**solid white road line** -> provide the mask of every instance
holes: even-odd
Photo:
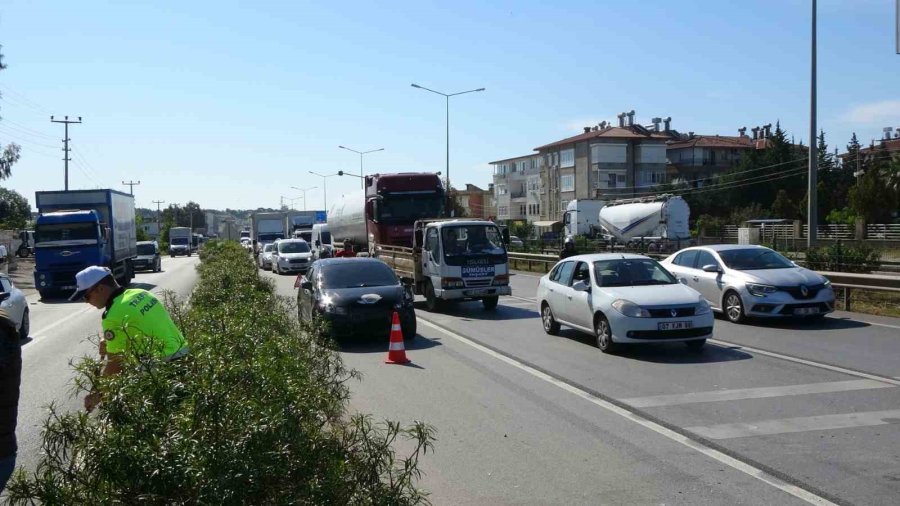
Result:
[[[686,429],[708,439],[723,439],[791,433],[883,425],[892,423],[891,419],[900,419],[900,410],[889,410],[887,411],[863,412],[767,420],[744,423],[735,423],[707,426],[687,427]]]
[[[421,323],[477,350],[583,399],[694,450],[734,469],[760,480],[773,487],[811,504],[822,505],[834,505],[831,501],[797,486],[791,484],[752,465],[739,460],[711,447],[683,435],[627,409],[602,399],[586,391],[569,384],[524,363],[490,349],[468,338],[420,318]]]
[[[869,389],[892,388],[896,386],[880,381],[863,379],[861,380],[854,380],[783,386],[724,390],[641,397],[636,398],[618,399],[631,406],[640,408],[679,405],[684,404],[765,398],[850,391]]]

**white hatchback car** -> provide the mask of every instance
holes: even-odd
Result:
[[[595,336],[599,348],[604,352],[613,352],[619,343],[638,343],[683,341],[690,349],[699,350],[712,335],[714,318],[708,303],[698,292],[680,283],[656,261],[642,255],[605,253],[573,256],[561,261],[546,275],[540,279],[537,295],[544,331],[555,336],[562,324]]]

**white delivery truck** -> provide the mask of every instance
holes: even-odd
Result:
[[[179,255],[191,256],[192,250],[192,233],[190,227],[172,227],[169,231],[169,255],[172,257]]]
[[[592,238],[602,233],[602,229],[599,221],[599,216],[600,210],[605,206],[606,201],[602,200],[588,199],[577,199],[569,202],[563,216],[563,223],[566,236],[586,236]]]
[[[252,224],[251,228],[254,247],[254,254],[257,255],[262,251],[265,244],[272,243],[280,239],[288,238],[287,215],[283,212],[260,212],[252,214],[251,219]]]
[[[311,233],[312,239],[310,243],[312,249],[314,259],[323,258],[329,258],[333,256],[334,248],[330,231],[327,223],[318,223],[313,225]]]
[[[480,300],[486,309],[495,309],[500,295],[510,295],[508,258],[505,245],[508,241],[508,232],[502,233],[493,222],[469,219],[437,219],[415,221],[413,229],[413,247],[377,245],[376,254],[391,267],[411,288],[414,294],[425,295],[428,311],[439,311],[445,301]]]
[[[606,238],[623,244],[634,245],[642,243],[652,251],[660,251],[678,248],[688,245],[691,239],[689,225],[690,208],[686,201],[681,197],[667,194],[656,197],[625,199],[612,202],[602,207],[599,213],[599,222],[607,234]]]

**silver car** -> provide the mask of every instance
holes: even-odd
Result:
[[[272,254],[275,244],[273,243],[267,243],[263,245],[263,248],[259,255],[257,260],[259,268],[265,270],[270,270],[272,267]]]
[[[793,317],[820,318],[834,310],[834,293],[829,280],[814,271],[800,267],[780,254],[766,247],[751,245],[713,245],[682,249],[660,263],[683,283],[702,293],[715,311],[722,312],[731,322],[740,323],[748,317]]]
[[[6,312],[15,324],[18,330],[21,339],[27,338],[30,330],[30,321],[28,303],[23,292],[14,286],[10,278],[5,274],[0,273],[0,287],[2,287],[2,292],[0,292],[0,309]]]

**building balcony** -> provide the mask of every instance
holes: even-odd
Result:
[[[510,194],[510,198],[513,199],[518,199],[525,198],[527,194],[525,191],[519,191],[517,192],[511,192]]]

